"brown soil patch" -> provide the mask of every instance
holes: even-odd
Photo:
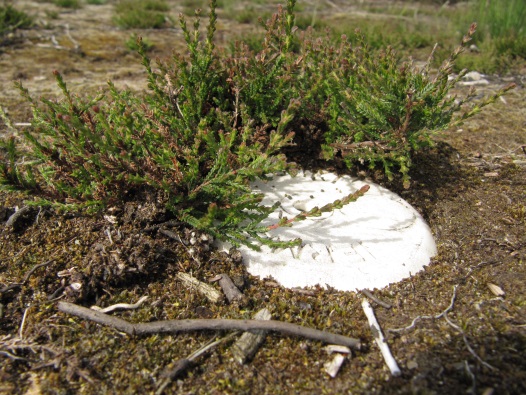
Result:
[[[164,220],[164,212],[148,199],[124,207],[113,224],[107,218],[57,214],[51,210],[33,210],[13,229],[5,225],[0,232],[0,393],[153,393],[167,366],[185,357],[219,334],[205,332],[142,338],[124,335],[114,330],[57,312],[56,297],[88,306],[135,302],[145,294],[150,298],[140,309],[117,314],[132,322],[190,318],[248,318],[265,306],[276,319],[360,338],[365,346],[346,361],[337,377],[331,380],[321,369],[329,359],[320,343],[272,334],[251,362],[242,366],[233,360],[226,342],[168,388],[166,393],[314,393],[454,393],[515,394],[526,393],[526,269],[524,264],[526,252],[526,122],[524,74],[502,78],[495,76],[481,92],[497,89],[512,80],[519,86],[504,99],[461,128],[437,137],[437,147],[417,155],[412,173],[413,185],[406,191],[397,183],[378,181],[398,192],[424,215],[436,238],[439,252],[427,269],[406,280],[373,293],[393,306],[390,310],[375,305],[377,318],[388,336],[389,345],[403,372],[400,378],[391,377],[372,338],[357,293],[316,289],[310,295],[278,287],[272,282],[250,276],[236,257],[197,245],[192,256],[187,247],[151,226]],[[13,122],[28,122],[30,111],[12,87],[13,79],[21,79],[35,96],[57,94],[51,70],[60,69],[73,92],[96,92],[108,78],[120,85],[144,90],[144,75],[136,55],[125,50],[124,43],[131,33],[111,27],[111,5],[87,6],[48,22],[53,25],[20,33],[12,46],[1,48],[0,61],[1,105],[8,110]],[[199,294],[184,288],[174,275],[183,270],[204,281],[221,273],[229,274],[247,297],[247,305],[242,308],[224,303],[213,304]],[[182,39],[179,30],[139,31],[157,45],[153,55],[165,56]],[[0,192],[0,217],[4,223],[27,196]],[[46,22],[45,10],[53,7],[47,3],[20,1],[28,12],[35,12]],[[417,320],[412,328],[393,333],[388,330],[407,327],[418,317],[439,315],[450,306],[446,316]],[[188,229],[174,228],[183,242],[190,240]],[[495,284],[505,292],[504,297],[493,294],[488,285]],[[244,29],[226,21],[223,30]],[[53,47],[51,36],[62,48]]]

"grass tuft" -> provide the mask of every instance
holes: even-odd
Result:
[[[31,27],[33,24],[33,18],[24,12],[17,9],[8,3],[4,3],[4,5],[0,5],[0,37],[1,37],[17,29],[22,29]]]
[[[115,6],[115,10],[114,23],[118,26],[125,29],[134,29],[132,28],[143,29],[152,28],[157,29],[165,27],[169,24],[169,19],[167,13],[170,9],[168,3],[164,0],[120,0]]]

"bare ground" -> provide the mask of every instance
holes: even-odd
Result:
[[[1,312],[0,333],[0,393],[153,393],[169,364],[187,356],[218,334],[212,332],[134,337],[56,311],[57,296],[87,306],[133,303],[145,294],[150,298],[140,309],[117,314],[132,322],[190,318],[249,318],[264,306],[271,311],[273,318],[359,338],[364,347],[347,360],[334,380],[322,372],[323,364],[330,359],[320,343],[271,333],[251,362],[243,366],[232,360],[228,342],[198,361],[198,365],[169,386],[166,393],[314,393],[449,393],[526,394],[526,301],[525,297],[526,207],[526,120],[524,74],[520,69],[512,76],[491,76],[491,84],[480,90],[482,94],[514,81],[519,86],[506,97],[472,121],[437,138],[437,147],[415,157],[410,190],[403,190],[398,183],[386,183],[377,175],[376,180],[400,193],[424,215],[436,238],[439,252],[427,269],[404,281],[374,292],[375,296],[393,305],[391,310],[372,304],[403,376],[391,377],[373,340],[360,304],[361,294],[320,289],[308,293],[281,288],[272,281],[251,277],[236,257],[199,247],[192,257],[181,243],[148,226],[163,220],[164,214],[152,200],[126,206],[114,225],[104,218],[61,215],[49,210],[33,211],[13,229],[6,226],[1,230],[0,259]],[[95,92],[109,79],[134,89],[145,88],[144,74],[135,55],[122,45],[131,32],[116,30],[111,23],[111,6],[87,6],[49,21],[44,11],[53,7],[46,3],[20,1],[28,11],[38,13],[42,22],[39,28],[20,33],[0,54],[1,103],[14,122],[29,122],[30,110],[12,87],[13,79],[21,79],[35,96],[57,94],[51,71],[59,68],[73,92]],[[248,298],[245,306],[210,302],[194,290],[185,289],[175,277],[178,271],[189,272],[204,282],[222,272],[230,275]],[[164,56],[182,40],[177,29],[138,32],[157,44],[153,56]],[[4,223],[27,196],[1,192],[0,216]],[[226,38],[233,32],[248,28],[227,22],[221,35]],[[191,237],[184,229],[174,228],[184,241]],[[492,294],[490,283],[500,287],[505,295]],[[79,293],[70,285],[81,284]]]

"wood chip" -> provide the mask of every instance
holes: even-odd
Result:
[[[217,290],[213,287],[205,283],[200,281],[194,277],[186,273],[178,272],[176,276],[185,286],[191,289],[195,289],[213,303],[217,303],[223,300],[223,295]]]
[[[325,347],[324,346],[325,351],[330,354],[335,353],[350,354],[351,352],[350,348],[340,345],[329,345]]]
[[[228,301],[232,304],[236,304],[239,306],[244,306],[248,301],[241,291],[237,288],[231,279],[228,275],[223,273],[218,276],[219,277],[218,282],[224,293]]]
[[[336,354],[331,361],[329,361],[324,364],[324,368],[325,372],[331,376],[333,379],[337,375],[345,359],[345,356],[341,354]]]
[[[248,360],[252,359],[255,354],[265,339],[267,331],[262,330],[251,332],[244,332],[236,343],[231,347],[231,351],[236,361],[241,364],[245,364]],[[271,314],[268,309],[265,308],[258,311],[254,316],[254,320],[271,320]]]
[[[494,295],[498,297],[502,297],[505,296],[505,292],[499,286],[492,283],[488,283],[487,285],[490,290]]]

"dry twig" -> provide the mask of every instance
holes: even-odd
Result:
[[[273,320],[266,321],[262,320],[211,319],[194,319],[159,321],[154,322],[133,324],[125,320],[102,313],[80,306],[66,302],[58,302],[58,309],[65,313],[70,314],[102,324],[107,325],[130,335],[146,335],[150,334],[184,332],[206,330],[230,330],[251,331],[265,330],[278,332],[294,336],[298,336],[331,344],[335,344],[344,345],[354,349],[360,349],[360,342],[358,339],[305,327],[290,323]]]
[[[392,329],[388,329],[389,332],[399,332],[410,329],[414,328],[417,321],[421,319],[438,319],[443,317],[448,324],[455,329],[461,333],[462,337],[467,349],[473,356],[476,359],[484,366],[491,370],[498,370],[488,363],[483,360],[473,349],[470,345],[463,329],[458,326],[451,321],[447,315],[453,308],[456,297],[456,292],[458,285],[453,286],[453,293],[450,304],[443,312],[435,316],[418,316],[412,321],[411,325],[402,328]]]
[[[459,285],[455,285],[453,288],[453,293],[450,304],[443,312],[437,315],[433,316],[419,316],[415,317],[410,325],[406,327],[394,329],[388,329],[388,332],[397,333],[395,332],[400,332],[414,328],[417,322],[422,319],[438,319],[442,317],[447,314],[450,310],[452,310],[456,296],[456,290],[458,286]]]
[[[107,308],[102,308],[98,306],[91,306],[91,309],[104,313],[108,313],[116,310],[123,309],[136,309],[140,307],[148,298],[148,296],[143,296],[134,304],[120,303],[106,307]]]
[[[10,290],[15,289],[21,287],[26,284],[29,279],[34,272],[39,268],[47,265],[53,261],[54,260],[50,260],[43,263],[35,265],[34,267],[27,272],[22,282],[18,283],[14,283],[4,287],[4,288],[0,289],[0,294],[5,293]]]
[[[176,378],[186,370],[194,365],[194,360],[218,345],[234,337],[238,333],[234,333],[217,340],[213,340],[209,342],[204,346],[198,350],[194,352],[186,358],[181,359],[176,362],[173,367],[167,372],[163,374],[163,379],[158,386],[155,395],[161,395],[169,384]]]
[[[370,327],[372,333],[386,363],[390,371],[393,376],[400,376],[401,372],[394,357],[393,357],[386,340],[383,334],[375,316],[372,308],[370,304],[367,299],[362,299],[362,305],[364,312],[367,317]]]
[[[379,305],[387,309],[388,309],[392,308],[393,307],[389,304],[379,299],[372,294],[369,290],[365,289],[364,289],[360,291],[360,292]]]

